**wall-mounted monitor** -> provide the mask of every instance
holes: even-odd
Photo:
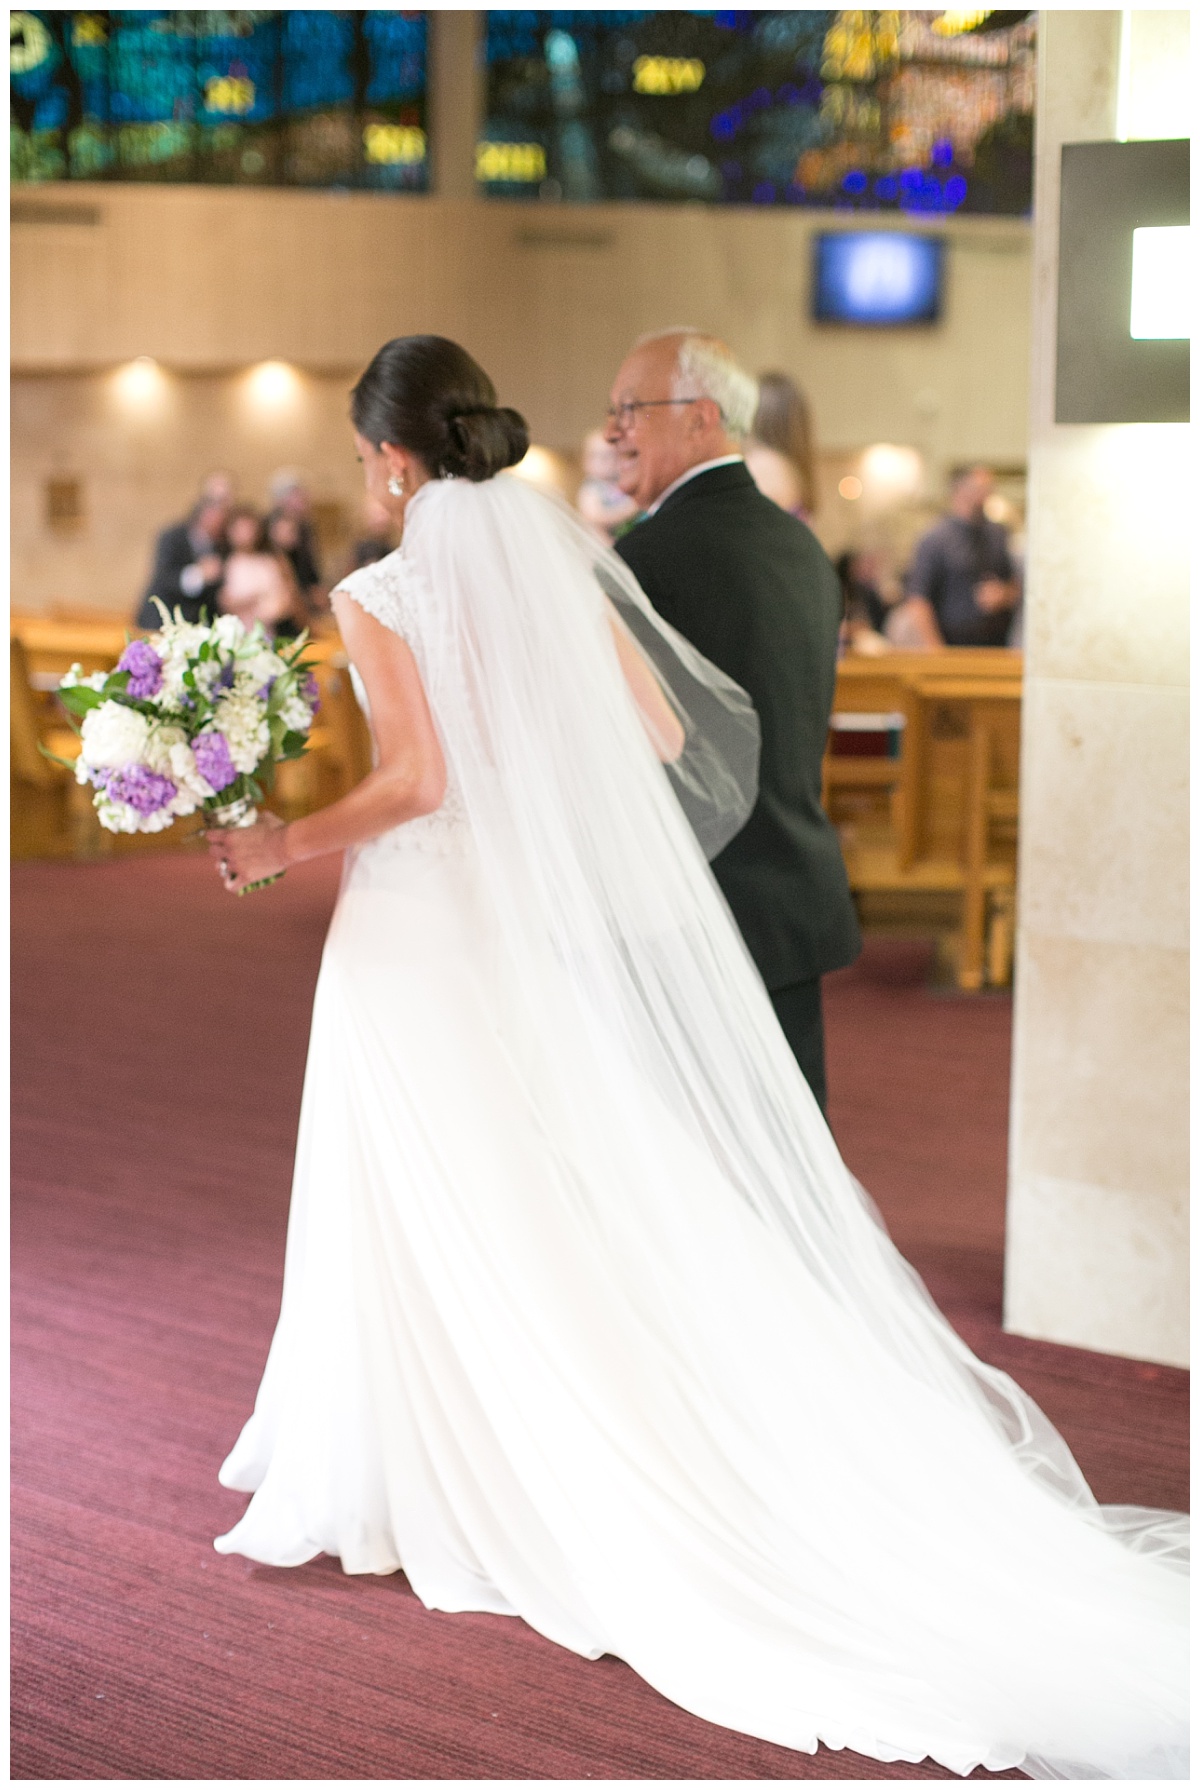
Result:
[[[816,322],[869,327],[891,327],[933,324],[940,320],[942,306],[944,239],[935,236],[892,231],[845,231],[815,234],[812,314]]]

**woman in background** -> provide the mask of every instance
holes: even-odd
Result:
[[[283,623],[295,620],[298,612],[298,595],[294,577],[284,556],[269,545],[264,521],[252,507],[243,504],[231,511],[226,532],[230,552],[226,562],[219,603],[222,612],[236,614],[248,627],[258,621],[273,632]]]
[[[744,447],[745,463],[760,490],[782,508],[807,523],[816,510],[816,489],[811,411],[806,396],[788,375],[769,371],[759,376],[759,403],[751,435]]]

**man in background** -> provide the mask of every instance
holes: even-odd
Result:
[[[188,622],[200,621],[202,610],[211,618],[216,616],[226,553],[224,534],[234,495],[233,481],[226,472],[209,474],[187,519],[166,528],[157,536],[152,573],[135,620],[139,627],[156,630],[162,621],[150,598],[156,597],[173,613],[178,607]]]
[[[758,802],[745,826],[711,865],[768,990],[781,1026],[823,1111],[826,1093],[820,976],[855,959],[861,943],[837,836],[821,807],[821,769],[832,702],[842,598],[834,570],[809,528],[757,490],[739,447],[755,416],[758,388],[721,341],[682,329],[643,339],[622,364],[612,388],[606,435],[617,454],[617,484],[646,514],[615,545],[661,616],[750,694],[763,734]]]
[[[985,465],[961,467],[952,474],[947,514],[919,541],[905,583],[907,595],[890,619],[888,632],[895,645],[915,648],[1005,646],[1008,642],[1021,589],[1003,525],[988,518],[984,509],[994,489],[994,476]]]

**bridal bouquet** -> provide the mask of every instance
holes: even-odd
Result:
[[[282,647],[273,646],[259,623],[248,630],[236,616],[223,615],[211,624],[185,622],[177,609],[173,619],[161,603],[162,627],[157,633],[129,641],[114,671],[84,675],[76,664],[59,685],[60,700],[80,721],[81,752],[71,767],[79,783],[95,787],[94,803],[101,826],[116,833],[158,832],[200,808],[217,827],[251,826],[276,762],[302,756],[318,702],[316,682],[304,657],[306,634]]]

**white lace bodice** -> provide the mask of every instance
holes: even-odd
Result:
[[[401,548],[375,563],[351,572],[336,586],[409,645],[422,672],[421,632],[411,575]],[[401,824],[359,848],[373,856],[410,851],[448,853],[460,851],[469,839],[465,804],[449,763],[444,800],[435,812]],[[358,700],[370,724],[370,708],[365,688],[355,666],[350,665],[351,679]]]

